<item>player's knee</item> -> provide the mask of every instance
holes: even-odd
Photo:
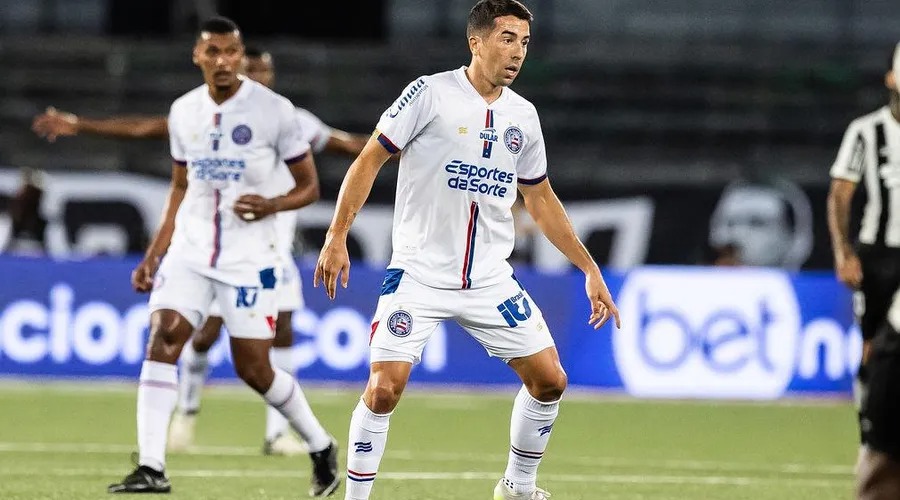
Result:
[[[396,406],[399,401],[402,391],[402,384],[396,384],[389,380],[379,380],[367,387],[368,399],[369,407],[372,412],[382,414],[391,412]]]
[[[235,370],[237,374],[247,385],[260,394],[264,394],[270,387],[274,378],[274,373],[269,363],[259,362],[257,363],[240,363],[235,365]]]
[[[176,362],[184,343],[189,336],[192,328],[184,318],[176,314],[161,314],[155,316],[151,324],[150,335],[147,347],[147,358],[151,360],[172,363]]]
[[[531,387],[528,387],[529,393],[536,399],[543,402],[549,402],[558,401],[562,396],[567,387],[567,374],[561,369],[548,376],[540,379],[534,382]]]

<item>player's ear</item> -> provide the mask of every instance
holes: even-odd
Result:
[[[192,60],[193,64],[199,66],[199,44],[195,44],[195,45],[192,52]]]
[[[885,86],[891,90],[896,90],[894,91],[900,90],[897,85],[897,81],[894,72],[891,70],[886,73],[885,78]]]
[[[468,39],[469,47],[471,52],[473,56],[479,55],[481,42],[482,42],[480,37],[476,35],[471,35]]]

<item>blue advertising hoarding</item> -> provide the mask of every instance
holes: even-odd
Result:
[[[547,275],[521,268],[515,272],[542,311],[552,331],[571,385],[622,391],[643,397],[775,399],[789,393],[848,395],[861,350],[860,336],[852,320],[850,294],[828,273],[790,274],[775,270],[645,267],[622,273],[610,272],[605,276],[622,314],[622,329],[607,326],[596,332],[587,323],[589,312],[582,275],[574,273]],[[101,259],[77,261],[0,257],[0,376],[99,377],[137,377],[143,357],[148,321],[146,297],[130,290],[129,279],[135,260]],[[311,268],[302,265],[307,309],[294,315],[294,360],[301,380],[364,382],[366,376],[370,323],[384,271],[355,264],[349,289],[339,289],[336,301],[329,301],[322,290],[310,287]],[[412,377],[421,382],[477,384],[515,384],[514,374],[500,361],[488,357],[482,347],[452,322],[437,329]],[[225,342],[218,342],[209,355],[213,378],[234,378]]]

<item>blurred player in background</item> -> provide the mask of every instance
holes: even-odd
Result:
[[[206,83],[173,102],[168,123],[173,164],[172,185],[162,222],[145,256],[132,275],[133,288],[141,292],[150,291],[151,331],[138,389],[137,415],[139,451],[138,467],[118,483],[109,486],[110,493],[169,492],[171,487],[165,472],[165,450],[170,417],[176,405],[178,383],[176,364],[182,349],[215,300],[229,330],[232,356],[237,374],[290,422],[308,444],[313,467],[309,494],[314,497],[331,495],[340,484],[336,469],[337,444],[317,420],[292,374],[272,367],[270,356],[277,312],[276,291],[281,263],[275,213],[307,206],[318,199],[319,189],[315,166],[290,101],[262,85],[238,75],[244,59],[244,48],[238,27],[226,18],[213,18],[202,25],[193,52],[194,63],[201,68]],[[293,181],[278,195],[271,193],[271,180],[286,164]]]
[[[886,74],[885,83],[889,91],[889,104],[852,122],[847,129],[831,173],[832,180],[828,201],[828,222],[831,235],[836,271],[839,280],[855,291],[854,304],[864,341],[862,360],[854,386],[854,393],[858,408],[861,439],[860,456],[857,466],[858,498],[868,500],[900,498],[900,96],[897,78],[900,74],[900,44],[892,58],[892,69]],[[858,183],[865,181],[867,200],[855,248],[849,232],[852,199]]]
[[[182,372],[179,379],[179,402],[171,425],[168,445],[170,451],[189,451],[193,444],[195,423],[201,404],[202,389],[209,375],[207,353],[220,334],[223,322],[214,302],[208,318],[185,347],[181,358]],[[51,108],[33,120],[33,131],[52,142],[58,137],[76,135],[80,133],[108,137],[131,138],[166,138],[169,132],[166,116],[120,116],[104,118],[85,118]],[[283,211],[276,215],[284,273],[277,290],[278,302],[278,314],[272,357],[273,365],[293,374],[295,369],[291,354],[293,343],[292,313],[303,307],[301,280],[293,255],[298,211]],[[329,126],[312,113],[302,108],[296,108],[296,117],[305,140],[309,142],[314,153],[329,152],[349,155],[355,158],[360,152],[368,139],[367,135],[353,134]],[[294,455],[307,452],[306,446],[288,432],[288,422],[278,411],[268,406],[263,454]],[[248,77],[270,88],[274,88],[275,66],[272,55],[266,51],[249,47],[245,51],[246,59],[242,71]],[[272,180],[272,188],[276,193],[294,183],[287,169],[280,169]]]
[[[535,106],[508,88],[520,71],[526,55],[532,14],[516,0],[482,0],[474,6],[468,18],[467,37],[472,56],[471,66],[423,77],[413,81],[381,117],[374,135],[349,170],[343,182],[335,214],[317,264],[314,284],[322,279],[329,297],[334,298],[338,279],[346,288],[350,263],[346,241],[351,224],[367,198],[379,170],[391,154],[401,151],[393,231],[393,253],[372,324],[370,380],[352,416],[349,433],[346,500],[368,499],[385,449],[390,417],[431,334],[442,320],[455,320],[483,345],[490,355],[505,360],[524,382],[512,409],[508,466],[493,492],[494,500],[545,500],[550,494],[536,486],[536,473],[549,439],[567,381],[551,334],[539,308],[515,277],[507,260],[513,248],[514,236],[511,208],[520,190],[527,210],[543,233],[586,275],[585,287],[592,309],[588,322],[597,329],[618,313],[598,267],[576,235],[547,178],[545,146]]]

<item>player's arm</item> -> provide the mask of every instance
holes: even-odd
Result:
[[[234,211],[245,220],[257,220],[280,211],[288,211],[298,209],[313,203],[320,198],[320,186],[315,165],[312,154],[306,153],[300,157],[286,162],[287,166],[295,181],[295,187],[285,194],[271,198],[267,198],[253,194],[240,196],[234,205]]]
[[[166,138],[168,134],[167,118],[163,116],[117,116],[93,119],[78,116],[71,113],[59,111],[51,107],[42,114],[35,117],[32,124],[32,130],[39,136],[52,142],[61,136],[73,136],[79,134],[90,134],[104,137],[125,138]]]
[[[318,260],[314,277],[314,286],[318,287],[319,279],[323,282],[328,296],[334,299],[337,280],[340,276],[342,287],[347,288],[350,263],[346,243],[347,236],[354,220],[367,199],[379,171],[392,154],[378,140],[379,132],[376,130],[361,152],[348,169],[339,192],[335,213],[327,233],[324,245]]]
[[[356,134],[337,129],[332,129],[324,148],[328,152],[348,155],[352,157],[356,157],[361,153],[368,141],[368,137],[363,134]]]
[[[837,276],[841,282],[854,289],[860,286],[862,279],[861,264],[853,246],[849,231],[849,224],[852,200],[857,184],[849,180],[836,178],[832,180],[827,200],[827,216]]]
[[[600,269],[576,234],[562,204],[552,188],[548,179],[544,179],[534,185],[521,183],[519,187],[526,209],[542,232],[568,259],[586,275],[586,290],[591,301],[592,311],[589,322],[595,329],[601,327],[611,316],[615,319],[616,327],[620,326],[619,314],[601,274]]]
[[[829,230],[831,237],[835,268],[838,279],[852,289],[858,289],[862,281],[862,270],[860,261],[853,247],[849,232],[849,223],[852,199],[857,185],[861,181],[867,157],[867,142],[858,121],[854,121],[846,130],[835,161],[830,170],[832,180],[827,201],[827,215]]]
[[[160,224],[148,248],[142,261],[132,273],[132,284],[135,290],[142,292],[147,292],[151,290],[153,285],[153,278],[161,258],[166,252],[170,244],[175,227],[175,217],[184,197],[188,185],[187,174],[187,167],[176,160],[173,164],[170,188]]]

